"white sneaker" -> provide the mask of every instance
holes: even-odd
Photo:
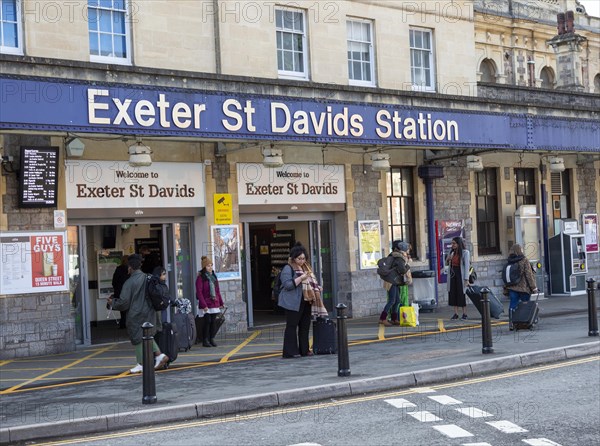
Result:
[[[154,369],[157,370],[161,369],[162,368],[165,366],[169,359],[166,355],[161,353],[161,354],[156,357],[155,360],[155,364]]]
[[[131,369],[130,368],[130,373],[132,373],[133,374],[142,372],[143,368],[144,367],[140,364],[137,364],[136,366]]]

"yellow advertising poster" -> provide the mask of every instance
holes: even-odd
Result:
[[[372,269],[377,268],[377,261],[382,257],[381,250],[380,225],[379,221],[376,220],[372,221],[358,221],[359,237],[360,265],[360,269]]]
[[[231,194],[214,194],[214,221],[216,225],[228,225],[233,223],[233,211],[232,198]]]

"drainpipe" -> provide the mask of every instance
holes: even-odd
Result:
[[[546,171],[546,165],[543,164],[541,158],[540,160],[541,188],[541,208],[543,248],[544,260],[544,272],[545,286],[549,296],[552,294],[551,287],[550,275],[549,252],[548,222],[547,213]]]
[[[214,13],[213,16],[214,36],[215,60],[215,70],[216,74],[222,74],[221,52],[220,41],[220,19],[219,0],[213,0]]]

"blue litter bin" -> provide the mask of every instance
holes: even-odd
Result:
[[[437,307],[437,297],[435,291],[435,285],[436,275],[434,270],[420,270],[418,271],[412,271],[412,276],[413,280],[412,285],[412,290],[409,291],[412,297],[414,303],[418,304],[420,308],[420,311],[433,312]]]

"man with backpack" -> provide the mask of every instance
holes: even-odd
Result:
[[[409,244],[401,240],[395,240],[392,244],[392,251],[385,259],[381,259],[378,263],[377,273],[384,281],[384,286],[388,291],[388,300],[380,316],[379,324],[385,326],[400,325],[398,312],[401,302],[401,288],[407,286],[410,280],[410,268],[408,261]],[[387,321],[389,312],[391,321]],[[408,300],[407,292],[402,294],[406,294],[406,300]]]
[[[140,373],[143,369],[142,365],[143,359],[143,339],[142,324],[149,321],[154,326],[150,331],[150,335],[154,336],[157,330],[161,330],[160,318],[150,301],[146,296],[147,280],[147,275],[140,270],[142,263],[142,257],[136,253],[128,257],[128,264],[130,273],[130,277],[125,281],[119,298],[114,300],[109,298],[108,303],[113,309],[121,311],[128,311],[126,325],[128,334],[132,343],[135,347],[135,352],[137,361],[137,365],[130,370],[130,373]],[[154,369],[157,370],[163,367],[167,364],[169,359],[166,355],[162,354],[156,342],[152,340],[155,359]]]

